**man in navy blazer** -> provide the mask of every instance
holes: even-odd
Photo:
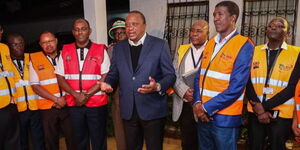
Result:
[[[175,71],[172,65],[168,43],[161,39],[151,36],[145,32],[146,26],[146,21],[144,15],[138,11],[131,11],[126,19],[126,33],[129,39],[120,42],[114,47],[111,68],[104,82],[99,83],[102,91],[107,92],[111,92],[115,86],[119,83],[120,87],[120,106],[121,116],[124,122],[125,136],[128,150],[141,150],[143,146],[144,136],[145,138],[147,150],[162,150],[163,144],[163,137],[165,121],[168,114],[167,105],[167,96],[164,92],[173,85],[176,79]]]

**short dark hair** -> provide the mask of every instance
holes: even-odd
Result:
[[[146,24],[146,20],[144,14],[141,12],[137,10],[132,10],[134,11],[130,11],[129,14],[134,14],[132,13],[139,14],[140,15],[142,19],[144,24]]]
[[[231,1],[223,1],[219,3],[214,7],[219,7],[221,6],[226,7],[230,15],[235,15],[237,16],[235,21],[237,21],[237,20],[239,16],[239,8],[238,6],[235,2]]]
[[[90,28],[90,24],[89,24],[88,20],[87,20],[83,18],[78,18],[74,20],[72,24],[72,28],[73,28],[76,22],[79,21],[83,21],[87,23],[88,27],[89,28]]]
[[[0,31],[4,30],[3,29],[3,28],[0,23]]]
[[[18,33],[9,33],[6,39],[7,43],[8,41],[8,39],[12,37],[21,37],[24,41],[24,38],[22,34]]]

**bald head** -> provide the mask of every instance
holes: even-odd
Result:
[[[209,33],[209,26],[207,21],[203,20],[199,20],[194,23],[193,23],[192,27],[190,31],[190,35],[189,35],[191,43],[197,48],[199,48],[207,41]]]

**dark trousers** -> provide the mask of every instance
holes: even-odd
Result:
[[[272,120],[271,123],[267,124],[263,124],[259,123],[259,122],[256,115],[252,113],[249,113],[249,126],[248,130],[249,140],[249,144],[250,150],[262,150],[266,148],[269,142],[270,145],[267,147],[273,150],[285,150],[285,143],[288,139],[291,134],[291,131],[292,119],[286,119],[278,117]],[[267,138],[268,140],[265,139]]]
[[[29,133],[31,133],[32,141],[34,150],[44,150],[45,148],[44,137],[41,119],[40,111],[38,110],[33,111],[29,110],[25,110],[27,111],[19,112],[20,128],[21,145],[21,149],[24,150],[29,150],[29,144],[28,135],[29,135],[28,131],[32,131]]]
[[[142,150],[144,138],[146,143],[147,150],[161,150],[163,149],[163,145],[164,127],[166,120],[166,118],[163,118],[151,120],[141,120],[138,115],[136,110],[134,110],[132,118],[129,120],[123,120],[124,124],[125,134],[126,141],[128,150]]]
[[[106,126],[107,118],[107,107],[105,104],[104,106],[96,107],[69,107],[69,109],[74,129],[77,141],[78,148],[76,149],[81,150],[85,150],[89,149],[89,146],[91,142],[92,150],[106,150],[107,148]]]
[[[68,150],[75,150],[77,149],[76,142],[74,134],[74,131],[72,127],[72,124],[69,113],[67,108],[58,109],[56,108],[50,108],[52,109],[45,110],[41,110],[42,119],[43,127],[45,138],[46,150],[58,150],[59,148],[59,133],[62,132],[66,139],[66,145]]]
[[[197,128],[197,124],[194,117],[192,106],[190,102],[184,102],[183,105],[182,111],[179,119],[181,135],[181,140],[182,142],[181,147],[182,145],[182,150],[199,150],[198,145]]]
[[[21,149],[20,144],[20,131],[18,113],[17,106],[14,104],[9,104],[9,105],[5,107],[0,109],[0,119],[1,123],[0,124],[0,149],[3,150],[19,150]]]

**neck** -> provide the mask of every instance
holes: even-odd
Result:
[[[267,44],[270,49],[273,50],[280,48],[283,42],[284,41],[273,40],[269,40],[268,44]]]
[[[50,53],[46,54],[49,55],[53,60],[57,55],[57,51],[52,52],[54,53]]]
[[[89,42],[89,39],[88,41],[80,43],[81,42],[76,42],[76,44],[79,48],[83,48],[87,46]]]
[[[234,28],[236,27],[232,26],[230,28],[223,32],[219,32],[220,34],[220,38],[221,36],[220,41],[220,42],[232,32],[236,29]]]
[[[198,44],[193,44],[193,46],[197,49],[201,48],[204,44],[206,41],[205,42]]]
[[[14,55],[11,56],[12,58],[13,59],[23,60],[24,58],[24,56],[12,56]]]

